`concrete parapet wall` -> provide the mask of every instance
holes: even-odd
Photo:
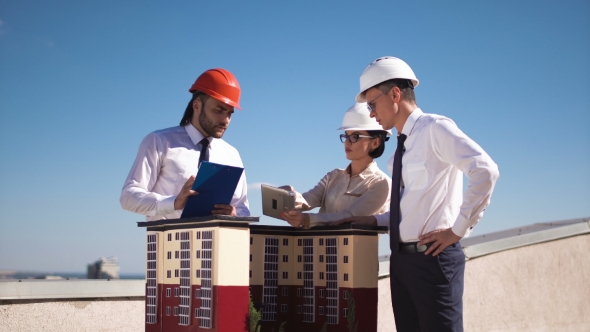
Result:
[[[464,311],[464,323],[465,331],[539,332],[548,331],[590,331],[590,234],[572,237],[513,249],[481,257],[467,261],[465,276]],[[379,314],[378,331],[395,331],[395,327],[389,293],[389,278],[379,280]]]
[[[464,314],[466,331],[561,331],[590,331],[590,235],[582,235],[514,249],[478,258],[467,262],[464,301]]]
[[[464,309],[465,331],[536,331],[590,331],[590,233],[553,241],[521,247],[476,258],[467,261],[465,280]],[[27,331],[144,331],[144,297],[122,297],[75,299],[8,299],[4,295],[4,300],[0,300],[0,332]],[[378,331],[395,331],[395,327],[389,294],[389,278],[379,279]],[[19,287],[31,288],[25,285],[12,286],[5,283],[3,293],[12,294],[15,290],[25,297]],[[144,282],[138,280],[133,288],[140,289]],[[141,296],[142,290],[132,291]],[[92,288],[95,293],[103,288]]]
[[[144,311],[145,303],[143,298],[125,299],[111,298],[107,300],[98,300],[86,299],[67,301],[32,300],[12,301],[3,301],[0,305],[0,332],[36,331],[77,332],[90,331],[144,331]]]

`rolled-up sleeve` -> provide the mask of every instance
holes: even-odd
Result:
[[[468,179],[467,189],[463,196],[463,201],[460,207],[460,212],[451,230],[457,235],[462,237],[466,236],[482,217],[485,209],[490,203],[491,196],[496,182],[499,177],[498,167],[487,153],[476,143],[461,131],[452,120],[440,119],[431,127],[432,141],[436,153],[440,159],[456,167],[465,174]]]
[[[333,177],[334,171],[331,171],[324,176],[318,183],[315,187],[308,191],[300,195],[296,193],[296,207],[302,206],[298,209],[305,211],[321,206],[324,200],[325,195],[327,187],[331,177]]]
[[[366,216],[373,215],[382,211],[389,201],[391,188],[391,181],[388,177],[384,177],[367,184],[367,189],[362,195],[355,199],[353,203],[347,208],[337,212],[327,213],[309,213],[310,217],[310,225],[315,226],[324,224],[353,216]]]

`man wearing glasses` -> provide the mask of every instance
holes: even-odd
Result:
[[[189,196],[198,195],[192,188],[196,174],[203,160],[230,166],[243,167],[242,161],[237,150],[221,138],[228,128],[235,107],[239,109],[240,87],[238,81],[231,72],[221,68],[214,68],[206,71],[200,75],[189,90],[192,95],[179,126],[156,131],[147,135],[142,141],[136,158],[123,187],[120,199],[121,206],[126,210],[145,215],[148,221],[180,218]],[[250,215],[247,197],[247,185],[244,171],[229,204],[216,204],[210,214],[216,214],[246,216]]]
[[[465,260],[464,254],[458,241],[468,235],[481,218],[485,209],[489,204],[494,185],[499,176],[498,167],[484,150],[460,130],[452,120],[443,116],[424,113],[416,104],[414,89],[419,82],[411,68],[403,60],[392,57],[382,57],[374,61],[365,69],[360,79],[361,91],[357,96],[357,102],[367,101],[371,114],[384,129],[397,129],[398,146],[393,157],[391,202],[389,212],[372,216],[343,218],[339,223],[350,222],[374,225],[389,226],[391,255],[390,262],[390,282],[392,303],[397,331],[463,331],[462,306]],[[463,173],[468,177],[467,191],[463,194]]]

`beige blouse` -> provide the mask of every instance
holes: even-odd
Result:
[[[345,169],[336,169],[330,172],[312,189],[302,194],[296,193],[296,209],[306,211],[320,206],[319,213],[310,213],[310,226],[315,226],[353,216],[364,216],[384,213],[389,210],[389,206],[391,187],[391,178],[381,171],[374,161],[362,172],[355,176],[350,176],[350,165]]]

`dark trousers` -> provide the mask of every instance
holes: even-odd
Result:
[[[390,262],[390,278],[391,296],[397,332],[416,331],[424,332],[463,331],[462,302],[464,282],[465,256],[459,243],[455,243],[444,250],[436,257],[422,253],[406,254],[392,254]]]

